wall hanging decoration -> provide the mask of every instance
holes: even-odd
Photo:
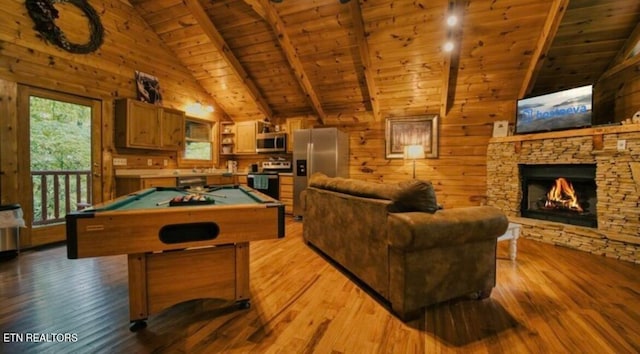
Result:
[[[159,83],[158,78],[152,75],[144,73],[145,72],[135,71],[135,75],[137,91],[137,96],[140,101],[147,102],[153,104],[162,104],[162,97]]]
[[[429,158],[438,158],[438,115],[424,115],[426,116],[409,117],[387,118],[386,122],[385,137],[386,140],[385,145],[386,148],[385,155],[387,159],[403,158],[405,146],[412,145],[423,145],[424,157]]]
[[[42,37],[48,41],[69,52],[79,54],[85,54],[90,53],[98,49],[103,42],[104,31],[97,12],[86,0],[26,0],[25,4],[29,14],[35,24],[34,29],[39,32]],[[69,42],[64,33],[54,22],[59,17],[59,13],[54,4],[56,3],[69,3],[79,8],[87,18],[89,23],[89,39],[87,43],[79,44]]]

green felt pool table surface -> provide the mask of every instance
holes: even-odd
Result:
[[[159,187],[143,190],[104,204],[95,208],[95,210],[102,211],[127,210],[158,208],[174,208],[183,206],[170,206],[168,202],[175,197],[191,194],[200,193],[215,202],[205,205],[219,205],[258,204],[274,201],[268,199],[264,199],[249,188],[231,185],[224,186],[206,187],[198,189],[167,188]]]

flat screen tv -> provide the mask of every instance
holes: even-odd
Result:
[[[569,129],[574,128],[589,127],[592,123],[592,103],[593,85],[589,85],[580,87],[529,98],[518,100],[515,133],[519,134],[528,133]]]

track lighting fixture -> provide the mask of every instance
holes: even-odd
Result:
[[[351,0],[340,0],[338,1],[342,4],[345,4],[349,2]],[[282,0],[270,0],[272,2],[277,3],[281,3],[284,1]]]

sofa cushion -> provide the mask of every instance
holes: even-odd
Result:
[[[402,181],[398,183],[398,191],[393,199],[393,203],[389,210],[393,212],[422,212],[435,213],[439,208],[436,198],[435,191],[431,183],[427,181],[413,179],[413,180]]]
[[[356,196],[360,197],[393,200],[398,192],[399,187],[395,184],[387,184],[337,177],[329,177],[321,173],[315,173],[310,177],[309,185],[313,187]]]
[[[402,181],[396,184],[389,184],[337,177],[329,177],[321,173],[315,173],[310,177],[309,185],[313,187],[351,195],[360,197],[381,199],[393,201],[389,208],[389,212],[423,212],[434,213],[440,208],[437,203],[434,188],[430,182],[422,180],[410,180]]]

